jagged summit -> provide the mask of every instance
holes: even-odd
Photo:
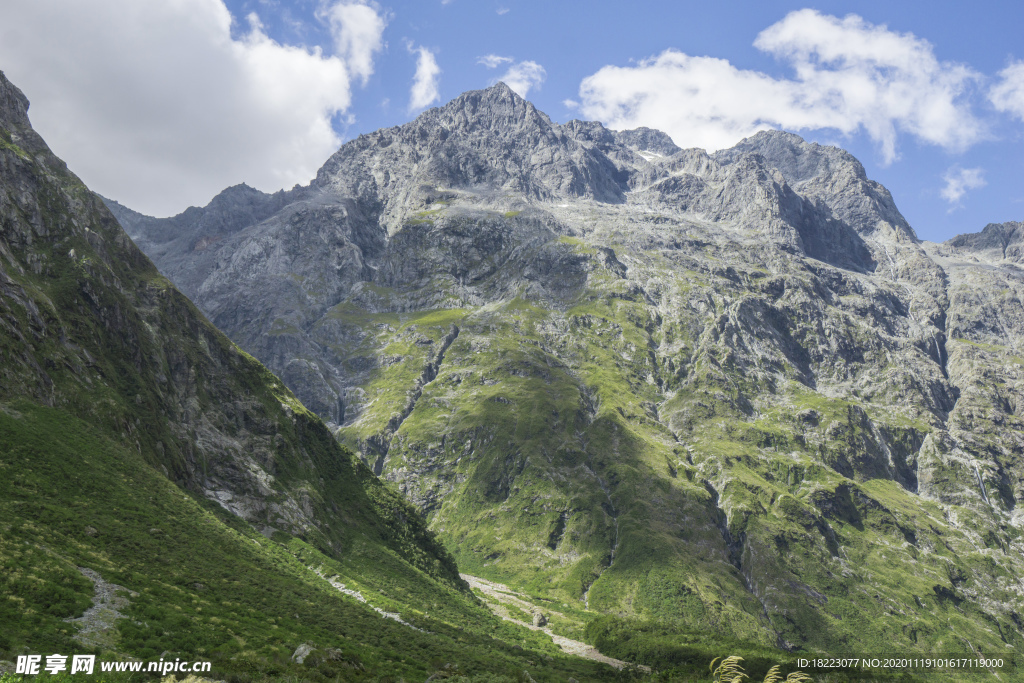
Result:
[[[186,280],[180,283],[186,292],[194,295],[212,270],[226,266],[216,253],[235,235],[269,220],[268,229],[301,215],[331,213],[337,205],[348,223],[359,224],[359,252],[351,252],[360,268],[369,267],[364,260],[427,211],[444,211],[447,218],[477,210],[519,211],[526,207],[559,214],[559,207],[591,202],[729,230],[735,240],[761,242],[855,272],[874,272],[882,263],[889,278],[932,268],[916,246],[917,239],[884,187],[866,178],[862,165],[848,152],[807,142],[795,134],[766,130],[716,154],[678,148],[667,134],[649,128],[611,131],[600,123],[574,120],[560,126],[502,82],[488,88],[467,92],[405,124],[364,134],[342,146],[322,167],[311,185],[269,195],[243,185],[226,189],[204,208],[193,208],[160,224],[111,203],[111,207],[148,251],[188,263]]]
[[[436,121],[452,127],[464,127],[471,128],[478,125],[499,130],[508,124],[552,126],[550,119],[530,102],[518,94],[503,82],[499,82],[485,89],[465,92],[443,106],[429,110],[418,118],[425,123]]]
[[[830,206],[837,218],[862,235],[874,234],[883,224],[911,241],[918,241],[916,233],[899,211],[889,191],[882,185],[869,179],[862,164],[852,154],[840,148],[806,141],[795,133],[774,130],[760,132],[743,140],[732,148],[714,153],[713,158],[728,163],[745,154],[759,154],[772,166],[780,171],[788,183],[797,191],[813,200],[821,200]]]
[[[946,244],[962,252],[972,252],[986,257],[994,261],[1006,260],[1020,264],[1024,264],[1024,223],[1012,221],[998,224],[993,223],[989,224],[979,233],[962,234],[948,240]]]
[[[630,204],[647,211],[668,211],[701,221],[712,220],[835,265],[860,271],[874,271],[892,240],[916,241],[916,237],[885,189],[867,178],[861,163],[844,151],[809,143],[794,134],[771,131],[749,138],[734,148],[710,155],[700,150],[680,150],[667,134],[649,128],[613,132],[597,122],[572,121],[560,126],[501,82],[487,89],[468,92],[404,125],[373,132],[343,145],[319,171],[313,186],[324,192],[354,198],[363,209],[377,215],[389,235],[396,233],[411,214],[432,204],[442,192],[452,190],[505,198],[505,204],[590,200],[613,205]]]
[[[491,191],[511,191],[527,199],[549,199],[557,197],[590,197],[600,201],[621,202],[626,189],[625,178],[606,156],[566,134],[543,113],[504,84],[499,83],[487,89],[464,93],[444,106],[428,110],[408,124],[370,133],[343,145],[319,171],[314,184],[319,188],[354,197],[377,195],[384,201],[390,231],[396,229],[402,217],[396,215],[395,199],[402,204],[421,185]]]
[[[646,127],[640,127],[635,129],[615,132],[615,138],[618,143],[642,152],[649,152],[666,156],[673,155],[682,150],[674,142],[671,137],[664,132]]]
[[[379,216],[389,234],[396,233],[412,211],[431,204],[438,188],[500,194],[512,201],[549,202],[580,199],[612,204],[628,204],[732,225],[829,263],[856,270],[874,271],[892,241],[918,242],[915,234],[884,187],[868,178],[862,165],[846,151],[807,142],[797,135],[780,131],[764,131],[711,156],[701,150],[681,150],[665,133],[647,128],[613,132],[599,123],[574,120],[560,126],[501,82],[488,89],[466,92],[443,106],[426,111],[410,123],[364,135],[342,146],[319,171],[314,186],[324,191],[355,198]]]
[[[0,122],[7,128],[24,126],[29,124],[27,113],[29,106],[29,101],[19,88],[9,81],[3,71],[0,71]]]
[[[3,71],[0,71],[0,137],[0,144],[11,144],[24,155],[34,155],[41,154],[40,160],[49,168],[60,171],[66,171],[66,164],[51,153],[45,141],[33,130],[28,116],[29,100],[19,88],[9,81]]]
[[[267,195],[243,186],[228,188],[203,209],[191,208],[172,221],[177,225],[204,226],[189,244],[205,244],[265,219],[289,204],[307,201],[322,202],[344,197],[393,236],[412,216],[452,191],[500,202],[508,210],[525,203],[589,200],[612,205],[630,204],[647,211],[668,211],[691,219],[729,225],[831,264],[860,271],[873,271],[884,259],[889,242],[918,240],[885,188],[867,178],[862,165],[846,151],[807,142],[795,134],[767,130],[711,156],[702,150],[681,150],[666,133],[648,128],[614,132],[599,123],[575,120],[559,125],[501,81],[487,89],[469,91],[403,125],[378,130],[348,142],[327,160],[310,186]],[[140,238],[166,243],[182,231],[149,232]],[[127,211],[111,206],[127,219]]]
[[[867,177],[863,167],[854,157],[844,150],[807,141],[797,134],[780,130],[764,130],[742,140],[730,149],[717,152],[713,156],[723,159],[728,159],[744,153],[758,153],[771,161],[772,165],[779,169],[790,183],[795,184],[811,179],[820,173],[828,162],[827,157],[834,150],[844,162],[851,165],[855,174],[861,177]]]

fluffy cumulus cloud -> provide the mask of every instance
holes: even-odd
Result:
[[[631,128],[643,125],[665,130],[680,146],[695,146],[713,150],[727,147],[760,130],[779,127],[796,130],[834,129],[848,135],[864,130],[877,144],[887,163],[897,158],[897,136],[902,132],[951,150],[961,150],[983,136],[982,126],[973,114],[965,96],[980,76],[964,65],[938,61],[928,41],[870,24],[854,14],[841,19],[807,9],[793,12],[758,35],[754,46],[793,66],[795,78],[777,79],[761,72],[739,69],[724,59],[694,57],[671,49],[630,67],[607,66],[583,80],[580,88],[581,112],[614,128]]]
[[[364,86],[373,72],[374,54],[383,48],[382,36],[387,22],[375,7],[360,3],[341,2],[329,7],[323,12],[329,23],[336,47],[336,54],[345,60],[352,76],[359,78]]]
[[[282,45],[267,37],[255,14],[232,36],[232,17],[221,0],[176,0],[172,2],[139,2],[135,0],[97,0],[87,3],[64,0],[0,3],[0,65],[33,102],[30,112],[33,125],[90,187],[147,214],[168,215],[193,204],[204,204],[223,187],[241,182],[269,191],[308,181],[340,143],[331,121],[351,105],[351,77],[362,79],[372,70],[373,35],[379,46],[379,22],[373,23],[364,4],[338,13],[328,8],[341,53],[332,57],[318,50]],[[358,25],[345,26],[346,17],[354,17]]]
[[[948,169],[943,176],[944,186],[940,193],[943,198],[951,205],[950,210],[960,206],[962,198],[970,190],[981,188],[987,184],[984,178],[983,168],[960,168],[955,166]]]
[[[476,62],[492,69],[506,63],[510,63],[514,61],[513,57],[494,55],[496,54],[490,54],[479,57]]]
[[[428,49],[424,47],[414,47],[410,44],[408,48],[412,53],[417,55],[417,66],[410,92],[409,112],[422,109],[440,100],[439,87],[439,79],[441,71],[437,63],[435,55]]]
[[[490,69],[496,68],[505,64],[512,64],[503,75],[491,82],[502,81],[522,97],[526,98],[530,90],[539,87],[546,78],[546,71],[539,63],[532,61],[523,61],[516,63],[513,57],[490,54],[478,58],[477,63],[485,66]]]
[[[522,97],[526,98],[530,90],[539,87],[544,81],[546,77],[546,71],[541,65],[533,61],[524,61],[512,65],[500,79],[514,91]]]
[[[998,79],[989,92],[990,100],[997,110],[1008,113],[1024,121],[1024,62],[1015,62],[1000,72]]]

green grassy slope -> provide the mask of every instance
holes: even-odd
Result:
[[[327,556],[306,542],[280,534],[273,541],[206,500],[189,495],[99,429],[57,410],[17,400],[0,411],[0,452],[4,453],[0,489],[0,561],[6,569],[0,588],[0,621],[6,624],[0,646],[7,653],[96,652],[107,658],[128,655],[148,660],[169,656],[212,661],[215,675],[242,681],[289,674],[312,680],[375,680],[380,674],[417,680],[450,663],[466,674],[506,673],[511,681],[526,669],[539,681],[603,676],[597,667],[562,656],[547,638],[490,618],[466,593],[429,578],[383,546],[362,540],[338,557]],[[110,582],[133,591],[119,621],[91,648],[74,641],[78,626],[65,620],[80,616],[91,603],[93,586],[76,567],[90,567]],[[310,568],[361,593],[371,605],[396,613],[420,631],[384,618],[361,602],[339,592]],[[304,642],[319,648],[303,666],[290,661],[291,654]]]

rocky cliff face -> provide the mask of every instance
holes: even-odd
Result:
[[[602,610],[720,630],[786,647],[887,651],[1001,651],[1022,645],[1020,503],[1024,496],[1023,308],[1018,224],[999,226],[937,246],[920,242],[887,193],[849,153],[776,131],[759,134],[717,154],[679,149],[657,130],[611,131],[594,122],[557,125],[502,84],[462,96],[406,125],[359,137],[331,156],[310,186],[271,196],[231,187],[210,205],[161,222],[112,206],[127,231],[222,330],[270,367],[383,477],[395,482],[425,513],[466,570]]]

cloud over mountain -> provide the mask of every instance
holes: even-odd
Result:
[[[426,107],[439,101],[439,79],[441,71],[433,52],[422,46],[414,48],[411,44],[407,47],[410,52],[417,55],[417,66],[410,92],[410,101],[408,109],[412,112]]]
[[[510,65],[504,74],[498,78],[493,80],[492,83],[503,82],[524,99],[528,96],[529,91],[540,87],[546,79],[547,73],[542,65],[532,60],[527,60],[516,62],[512,56],[502,56],[494,54],[488,54],[478,58],[477,63],[491,69],[507,64]]]
[[[181,210],[183,201],[202,205],[223,186],[243,182],[268,191],[310,180],[321,162],[341,143],[331,120],[350,106],[353,79],[361,83],[371,74],[385,20],[376,9],[364,4],[338,3],[325,11],[339,54],[281,44],[268,37],[255,13],[248,16],[248,27],[233,26],[231,15],[221,0],[183,0],[173,3],[140,3],[129,0],[100,0],[86,4],[49,1],[5,4],[0,10],[0,59],[9,75],[22,83],[34,106],[31,119],[53,147],[92,188],[116,197],[149,213],[162,215]]]
[[[1000,72],[998,81],[994,84],[989,93],[990,100],[997,110],[1008,113],[1024,121],[1024,62],[1017,61],[1011,64]]]
[[[579,89],[583,115],[601,120],[613,128],[654,127],[668,132],[680,146],[722,149],[762,129],[781,128],[793,130],[834,129],[848,135],[863,130],[876,142],[887,163],[898,157],[897,138],[901,132],[954,151],[962,149],[984,136],[983,124],[973,114],[964,94],[980,76],[967,66],[938,60],[930,43],[908,33],[903,35],[853,15],[840,19],[808,9],[793,12],[760,33],[753,45],[793,67],[795,77],[783,80],[761,72],[739,69],[725,59],[691,56],[672,49],[628,67],[606,66],[583,80]]]

